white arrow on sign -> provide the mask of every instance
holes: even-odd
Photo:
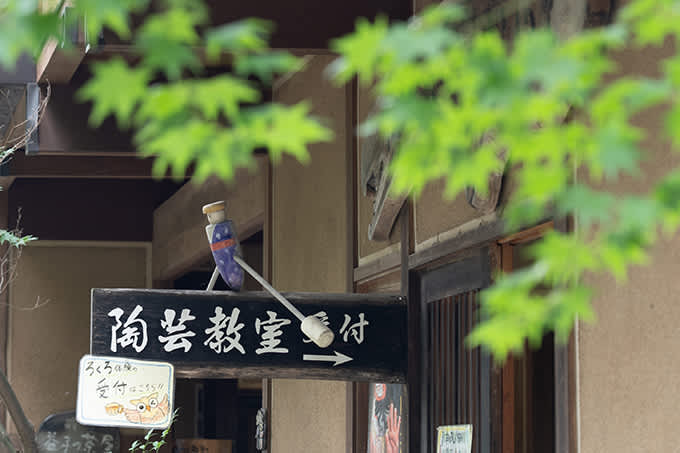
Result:
[[[303,360],[308,361],[318,361],[335,362],[332,366],[336,366],[353,360],[353,358],[338,352],[334,350],[334,355],[325,355],[303,354]]]

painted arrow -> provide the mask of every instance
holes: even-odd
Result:
[[[353,358],[338,352],[334,350],[334,355],[325,355],[303,354],[303,360],[308,361],[318,361],[335,362],[332,366],[336,366],[353,360]]]

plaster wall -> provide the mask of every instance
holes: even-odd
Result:
[[[18,263],[17,274],[10,287],[10,322],[8,348],[9,379],[29,419],[36,428],[50,414],[75,409],[77,388],[77,371],[80,358],[89,351],[90,325],[90,290],[94,287],[119,287],[142,288],[147,284],[147,247],[43,246],[33,245],[24,248]]]
[[[460,226],[483,215],[468,204],[463,193],[452,199],[447,199],[444,195],[445,182],[442,178],[427,185],[414,203],[415,217],[415,224],[414,229],[416,246],[447,231]]]
[[[348,96],[347,90],[332,85],[324,75],[325,68],[334,58],[329,56],[316,56],[309,61],[305,70],[295,75],[275,87],[273,95],[276,101],[289,104],[307,98],[312,103],[314,114],[324,118],[336,135],[332,142],[309,147],[311,159],[306,166],[291,158],[285,158],[272,168],[272,282],[278,290],[347,292],[349,259],[347,250],[351,250],[348,235],[348,202],[349,166],[347,157],[350,147],[346,128]],[[338,453],[347,451],[347,401],[350,385],[345,382],[310,380],[277,380],[272,381],[271,410],[271,453],[318,452]]]
[[[668,452],[677,450],[677,427],[680,423],[678,381],[680,370],[677,352],[680,348],[680,305],[677,297],[680,287],[677,275],[680,261],[680,235],[664,239],[652,250],[649,265],[631,268],[627,282],[617,282],[612,279],[592,276],[587,281],[596,287],[595,308],[598,320],[594,325],[580,324],[578,337],[580,433],[580,453],[592,453],[622,451],[631,452]],[[638,116],[637,125],[646,129],[647,137],[643,146],[646,152],[642,175],[635,178],[625,178],[612,188],[619,193],[642,193],[650,188],[654,182],[680,163],[680,156],[673,153],[664,137],[662,108]],[[621,71],[626,74],[656,75],[660,59],[670,53],[670,45],[665,48],[623,52],[616,57]]]

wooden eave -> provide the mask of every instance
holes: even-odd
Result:
[[[58,153],[27,156],[22,150],[16,153],[1,166],[0,176],[14,178],[60,178],[119,179],[153,179],[152,170],[154,158],[142,158],[130,153],[110,154],[105,153],[99,154],[95,153],[80,155],[76,153],[68,154]],[[180,180],[190,177],[192,171],[188,170],[186,176]],[[167,173],[162,179],[169,179],[173,177]]]

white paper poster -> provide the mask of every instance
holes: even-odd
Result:
[[[471,453],[472,445],[472,425],[468,424],[469,425],[461,425],[441,426],[437,428],[437,453]]]
[[[174,385],[174,369],[171,363],[144,361],[113,357],[85,355],[80,361],[76,418],[79,423],[85,425],[128,427],[150,429],[164,429],[170,425],[173,411]]]

